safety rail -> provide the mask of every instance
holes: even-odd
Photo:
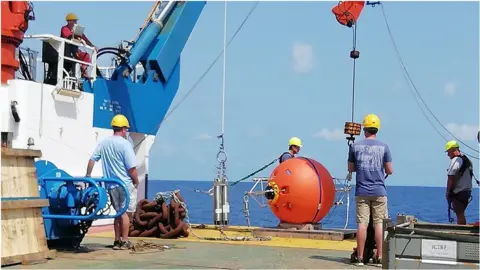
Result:
[[[86,220],[107,219],[116,218],[120,216],[125,213],[129,205],[130,201],[129,191],[124,182],[116,179],[98,178],[99,179],[84,177],[72,177],[68,176],[60,177],[55,177],[48,176],[44,177],[39,177],[39,182],[62,182],[60,181],[69,182],[84,182],[90,184],[96,191],[95,195],[97,195],[98,202],[96,204],[96,211],[88,215],[63,215],[47,214],[43,214],[43,219],[53,219],[76,220]],[[113,215],[98,215],[97,213],[103,210],[107,205],[107,194],[105,189],[99,186],[99,183],[112,183],[119,185],[124,191],[126,195],[126,202],[124,206],[117,212]],[[62,172],[61,170],[55,170],[47,173],[51,175],[57,171]]]
[[[64,61],[72,62],[75,66],[80,65],[85,65],[91,68],[89,72],[87,67],[88,76],[92,82],[96,80],[96,69],[97,53],[95,48],[87,45],[83,41],[77,40],[71,40],[63,38],[50,34],[38,34],[36,35],[25,35],[24,39],[41,40],[39,41],[47,42],[51,45],[58,55],[56,76],[57,82],[56,87],[57,93],[72,96],[79,96],[80,94],[79,86],[81,83],[81,76],[77,76],[77,74],[71,76],[64,67]],[[86,49],[89,51],[91,61],[90,63],[79,60],[65,55],[65,48],[67,44],[75,46],[79,48]]]
[[[105,79],[109,80],[117,67],[118,66],[112,65],[110,66],[97,66],[97,68]],[[140,63],[136,65],[135,70],[133,70],[133,81],[136,82],[140,79],[144,70],[143,65]]]

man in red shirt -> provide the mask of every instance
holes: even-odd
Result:
[[[65,16],[67,17],[66,18],[67,24],[61,28],[61,37],[67,39],[71,39],[72,37],[72,33],[73,27],[76,23],[78,19],[78,18],[74,13],[70,13]],[[84,62],[90,63],[91,61],[90,55],[86,52],[79,50],[77,50],[77,59]],[[82,37],[77,36],[73,37],[79,40],[84,40],[87,45],[93,47],[95,47],[85,35],[80,36]],[[81,67],[82,77],[88,77],[86,71],[88,67],[87,65],[82,64]]]

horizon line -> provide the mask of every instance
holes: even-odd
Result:
[[[214,182],[211,180],[189,180],[185,179],[181,180],[163,179],[148,179],[148,181],[161,181],[180,182]],[[388,186],[403,187],[428,187],[445,188],[445,186],[432,186],[428,185],[424,186],[404,185],[397,185],[393,184],[391,185],[387,185],[388,188]],[[255,183],[252,181],[244,181],[246,182],[241,182],[244,183]],[[476,186],[472,185],[472,189],[478,188],[480,187]],[[356,186],[355,185],[352,181],[352,186]]]

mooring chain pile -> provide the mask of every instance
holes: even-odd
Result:
[[[136,210],[132,219],[129,231],[129,237],[155,237],[167,239],[176,238],[181,236],[186,237],[189,235],[188,226],[184,221],[186,216],[186,207],[181,196],[177,191],[171,198],[169,203],[167,197],[158,196],[151,202],[145,199],[138,202]]]
[[[176,191],[158,192],[154,200],[155,201],[166,201],[166,199],[171,198],[171,202],[173,201],[179,205],[179,209],[182,209],[181,215],[183,224],[185,224],[187,233],[185,236],[186,238],[190,234],[201,240],[234,241],[267,241],[271,240],[271,237],[254,237],[244,236],[234,237],[230,237],[226,235],[222,228],[218,229],[221,235],[220,237],[203,237],[196,234],[193,230],[190,222],[188,213],[188,209],[184,201],[180,195],[179,190],[174,190]]]

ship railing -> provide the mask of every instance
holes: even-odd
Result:
[[[97,68],[105,79],[109,80],[117,67],[118,66],[113,65],[111,66],[97,66]],[[143,65],[140,63],[138,63],[132,73],[132,80],[135,82],[137,82],[141,77],[144,70]]]
[[[40,40],[47,43],[57,52],[58,56],[56,76],[57,80],[56,89],[58,94],[66,95],[76,97],[80,96],[81,94],[79,87],[81,83],[81,76],[78,74],[70,74],[64,67],[64,61],[73,62],[76,67],[75,70],[79,71],[79,65],[87,65],[87,74],[91,79],[92,84],[97,78],[96,71],[97,53],[95,47],[88,46],[83,41],[71,39],[71,40],[63,38],[50,34],[39,34],[37,35],[27,35],[23,38],[28,39]],[[89,54],[91,59],[90,63],[79,60],[65,55],[65,48],[67,44],[73,45],[80,49],[86,49]]]

